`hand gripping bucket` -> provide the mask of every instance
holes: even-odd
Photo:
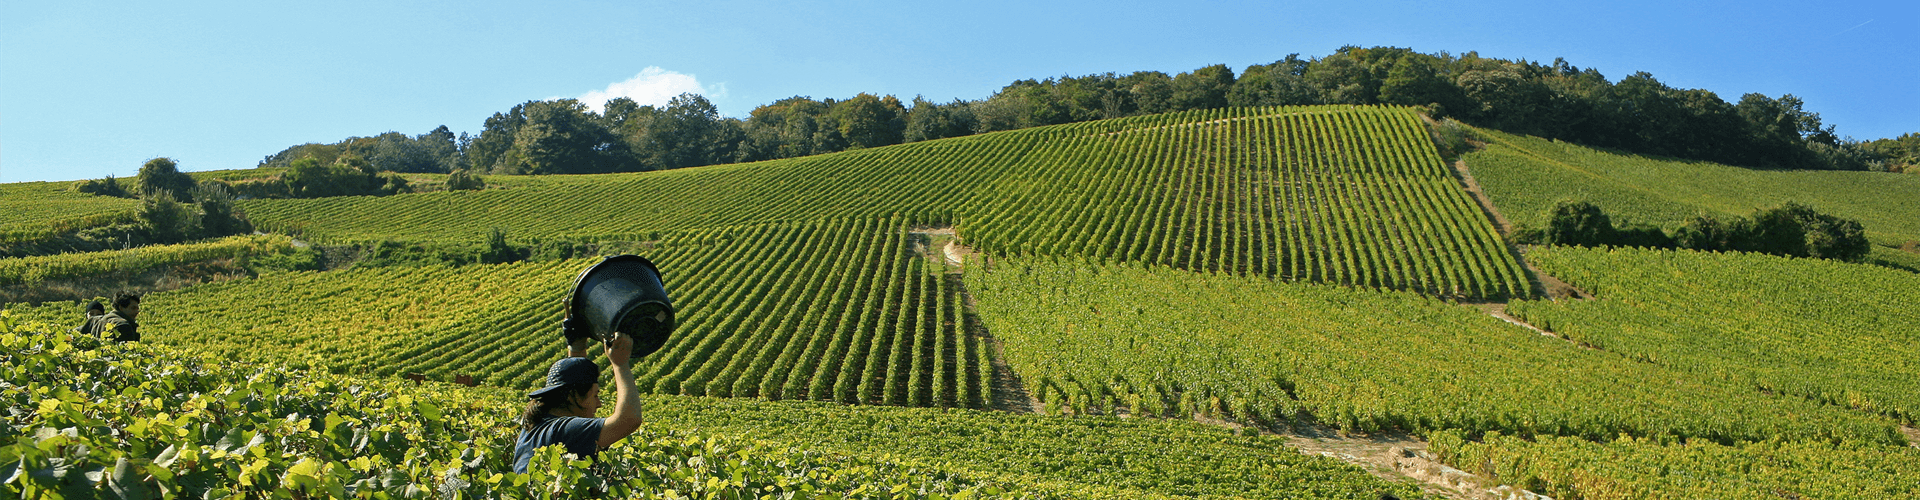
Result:
[[[612,339],[615,332],[624,332],[633,338],[632,358],[638,358],[657,351],[665,344],[674,328],[674,310],[656,266],[647,259],[633,255],[608,256],[582,271],[575,281],[568,299],[567,316],[562,323],[562,334],[568,339],[590,337],[604,341]]]

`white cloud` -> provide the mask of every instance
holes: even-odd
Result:
[[[688,92],[714,97],[725,94],[724,85],[715,85],[714,92],[710,92],[698,82],[694,76],[666,70],[659,67],[649,66],[631,79],[610,84],[607,88],[588,92],[578,97],[579,101],[596,111],[602,111],[606,102],[615,98],[626,97],[641,105],[665,106],[672,97]]]

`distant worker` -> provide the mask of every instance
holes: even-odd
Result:
[[[73,332],[84,334],[92,330],[94,324],[98,318],[105,315],[105,311],[104,306],[100,300],[93,300],[88,303],[84,310],[84,318],[81,324],[72,329]]]
[[[632,336],[617,334],[606,345],[605,354],[610,362],[617,391],[612,415],[604,419],[594,417],[601,405],[598,368],[593,361],[582,356],[573,356],[562,359],[551,365],[544,388],[529,393],[529,402],[521,420],[522,427],[515,445],[513,471],[525,474],[533,454],[542,447],[558,444],[565,446],[566,451],[584,459],[592,459],[600,451],[636,432],[642,424],[641,404],[632,372],[628,363],[633,343]],[[585,343],[568,342],[570,354],[584,353]]]
[[[140,311],[141,294],[129,292],[118,292],[112,300],[113,311],[93,319],[88,325],[87,334],[103,338],[111,332],[113,341],[120,342],[138,341],[142,338],[138,332],[138,325],[135,320]]]

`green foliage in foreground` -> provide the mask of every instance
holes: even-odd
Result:
[[[1532,440],[1488,434],[1483,442],[1468,441],[1449,431],[1432,436],[1430,447],[1445,462],[1456,464],[1476,474],[1559,499],[1634,499],[1659,498],[1742,499],[1908,499],[1920,497],[1920,449],[1900,446],[1769,441],[1728,446],[1705,441],[1667,442],[1625,437],[1605,443],[1562,437]]]
[[[471,498],[573,497],[600,491],[620,497],[680,494],[698,498],[753,498],[764,493],[795,498],[852,498],[1024,496],[939,471],[693,432],[648,429],[606,451],[594,464],[562,458],[560,447],[549,447],[525,475],[511,473],[513,428],[510,402],[474,398],[472,394],[406,386],[396,380],[376,381],[313,375],[279,368],[206,362],[147,347],[70,343],[44,334],[0,334],[0,357],[7,359],[2,397],[12,416],[1,430],[0,462],[14,464],[0,489],[21,498],[301,498],[322,497],[395,498],[460,495]]]
[[[1693,373],[1584,348],[1491,318],[1477,310],[1410,293],[1285,283],[1154,268],[1112,267],[1038,259],[1003,259],[987,272],[969,269],[967,279],[985,325],[1002,344],[1007,363],[1042,400],[1084,413],[1108,413],[1124,406],[1132,414],[1186,416],[1198,413],[1244,421],[1285,425],[1296,419],[1315,420],[1362,433],[1395,428],[1418,432],[1446,429],[1530,435],[1569,435],[1601,440],[1618,435],[1696,437],[1728,442],[1782,438],[1904,442],[1886,421],[1791,397],[1766,396],[1745,386],[1712,384]]]
[[[1821,260],[1784,258],[1746,253],[1714,253],[1619,248],[1534,247],[1527,258],[1543,271],[1596,295],[1598,301],[1516,301],[1508,309],[1533,324],[1597,347],[1737,387],[1753,387],[1893,416],[1909,422],[1920,420],[1920,365],[1920,314],[1907,291],[1920,290],[1920,274],[1878,267]]]
[[[1681,161],[1615,153],[1535,137],[1480,130],[1491,142],[1485,149],[1464,156],[1475,178],[1502,213],[1516,224],[1537,228],[1546,226],[1549,209],[1559,200],[1583,200],[1597,203],[1619,222],[1644,223],[1674,230],[1701,213],[1726,217],[1796,201],[1824,213],[1862,222],[1869,238],[1883,245],[1896,245],[1907,240],[1920,240],[1920,176],[1878,172],[1788,170],[1758,170],[1701,162]]]
[[[950,410],[856,407],[683,397],[648,398],[648,427],[604,453],[595,464],[562,459],[558,446],[547,449],[525,476],[509,472],[520,393],[319,374],[276,366],[209,362],[167,346],[100,344],[92,339],[30,333],[49,325],[20,326],[0,335],[0,402],[10,415],[0,430],[0,463],[12,464],[0,476],[0,490],[22,498],[170,497],[190,498],[265,497],[283,498],[572,497],[604,490],[616,497],[773,498],[1201,498],[1268,497],[1374,499],[1383,491],[1412,498],[1412,487],[1386,483],[1350,465],[1287,451],[1276,438],[1234,436],[1222,429],[1188,422],[1070,419]]]

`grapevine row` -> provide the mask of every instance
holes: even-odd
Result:
[[[688,231],[667,235],[645,253],[660,266],[677,307],[678,330],[661,350],[635,363],[636,379],[643,391],[654,393],[825,400],[848,403],[964,407],[991,407],[989,355],[959,317],[957,282],[911,249],[908,216],[880,219],[851,219]],[[570,279],[591,260],[571,260],[493,265],[360,268],[329,272],[290,272],[153,294],[143,302],[147,339],[228,356],[273,359],[336,372],[381,375],[417,374],[440,381],[470,375],[479,383],[516,388],[539,384],[547,366],[562,350],[554,331]]]
[[[1885,420],[1804,399],[1767,397],[1747,387],[1717,383],[1684,370],[1628,361],[1611,353],[1581,348],[1492,318],[1473,309],[1406,292],[1347,288],[1181,272],[1167,268],[1100,265],[1046,258],[1004,258],[988,270],[968,268],[968,289],[978,298],[981,316],[1004,349],[1007,363],[1050,412],[1188,417],[1198,415],[1280,427],[1314,421],[1361,433],[1395,429],[1419,433],[1446,430],[1609,439],[1620,434],[1733,441],[1774,439],[1843,439],[1892,444],[1904,441]]]
[[[331,243],[373,240],[477,240],[495,226],[521,238],[620,239],[678,230],[852,218],[875,219],[906,212],[927,214],[927,221],[952,223],[971,246],[997,254],[1073,255],[1264,277],[1415,290],[1435,295],[1494,298],[1525,293],[1525,276],[1488,222],[1437,156],[1416,113],[1407,108],[1327,106],[1303,108],[1232,108],[1043,127],[774,161],[643,173],[531,179],[484,191],[300,200],[250,200],[242,204],[258,227]],[[836,343],[821,354],[841,355]]]
[[[103,275],[111,273],[135,273],[156,267],[217,259],[227,259],[292,251],[292,240],[284,236],[235,236],[197,243],[152,246],[121,250],[13,258],[0,258],[0,286],[5,286]]]
[[[1888,292],[1920,289],[1920,274],[1878,266],[1755,254],[1621,248],[1536,247],[1528,251],[1528,259],[1543,270],[1595,295],[1599,300],[1572,302],[1516,301],[1508,308],[1514,315],[1575,340],[1738,387],[1753,387],[1844,407],[1885,414],[1910,423],[1920,421],[1920,367],[1911,360],[1920,359],[1920,311],[1915,311],[1910,295]]]

